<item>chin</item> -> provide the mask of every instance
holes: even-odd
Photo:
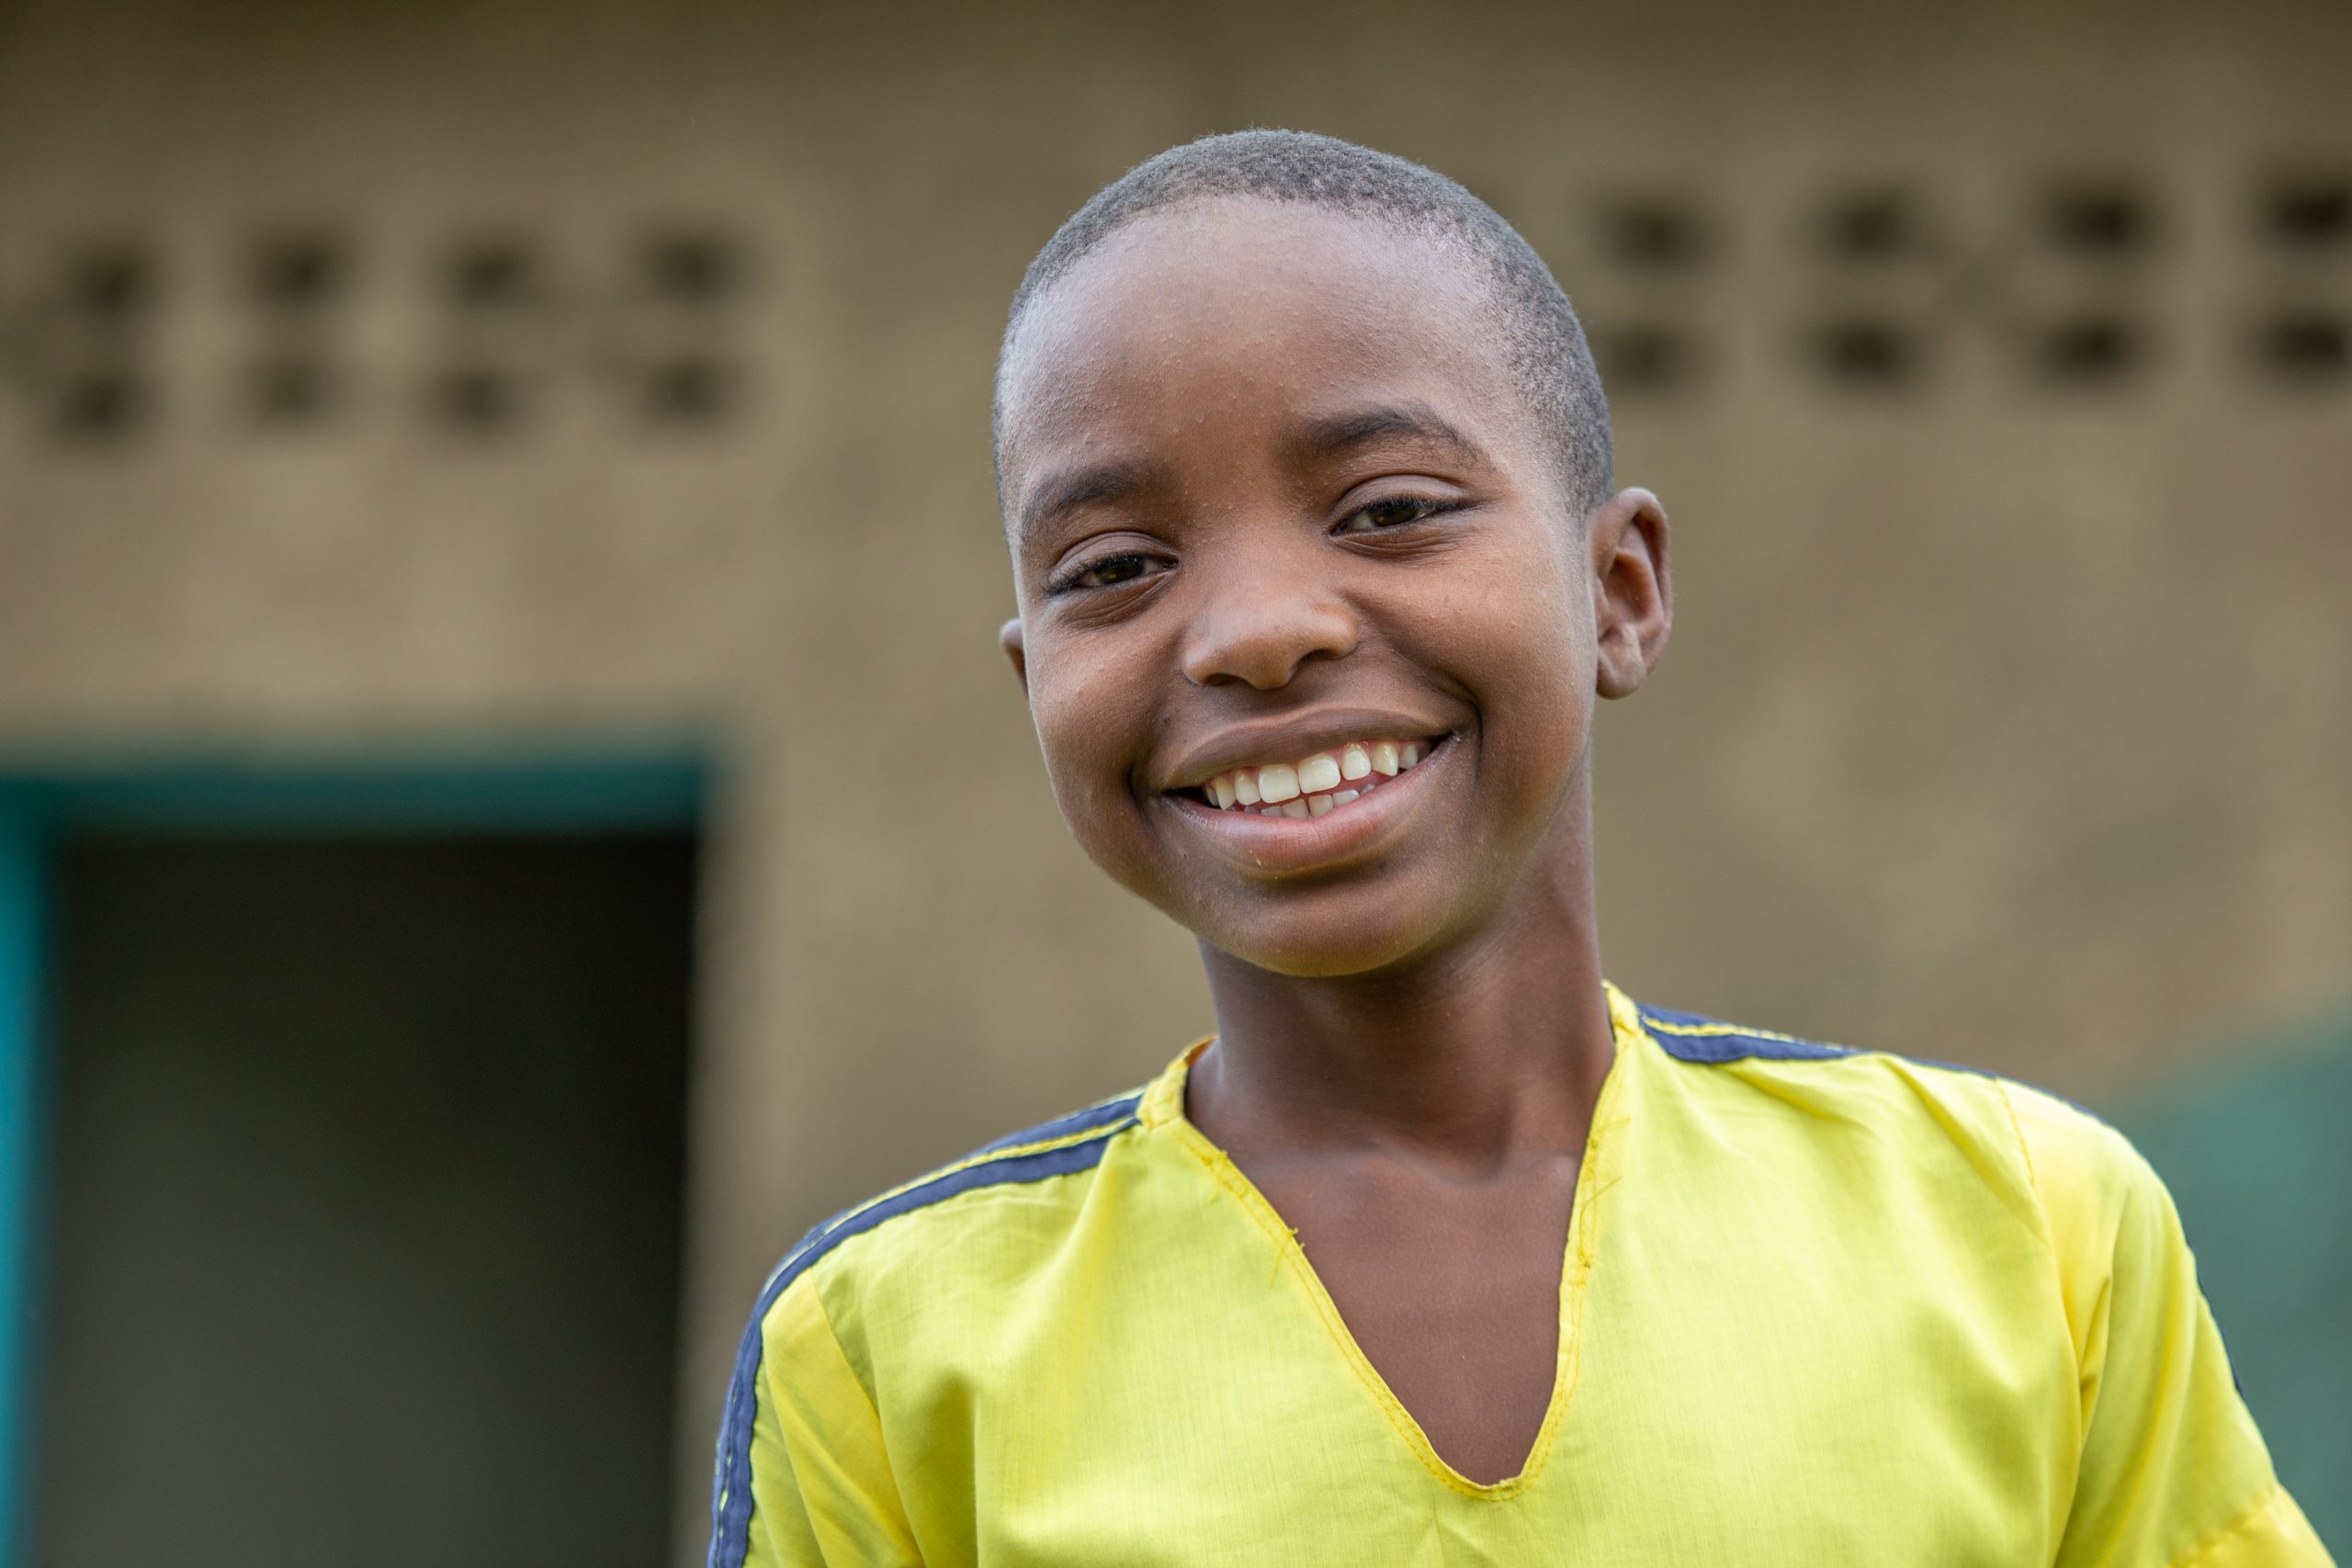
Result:
[[[1412,964],[1439,945],[1438,923],[1389,919],[1374,922],[1332,920],[1319,917],[1313,920],[1278,918],[1245,922],[1194,922],[1187,920],[1202,942],[1235,959],[1269,973],[1299,979],[1333,979],[1366,976]]]

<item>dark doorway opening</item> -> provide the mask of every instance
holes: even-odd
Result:
[[[650,1564],[667,1553],[695,838],[667,831],[567,836],[66,836],[53,856],[53,1091],[32,1497],[37,1561],[54,1568],[96,1564]]]

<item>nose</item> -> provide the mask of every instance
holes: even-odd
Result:
[[[1199,685],[1241,682],[1262,692],[1285,686],[1307,660],[1347,657],[1357,646],[1362,631],[1354,610],[1324,584],[1313,581],[1280,581],[1264,571],[1235,573],[1235,579],[1217,585],[1187,630],[1181,655],[1185,676]]]

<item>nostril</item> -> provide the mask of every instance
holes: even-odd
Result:
[[[1241,631],[1207,633],[1195,638],[1185,650],[1182,664],[1186,676],[1197,685],[1246,684],[1259,691],[1275,690],[1289,684],[1303,666],[1318,660],[1343,658],[1353,651],[1360,638],[1353,616],[1342,611],[1274,625],[1261,625]]]

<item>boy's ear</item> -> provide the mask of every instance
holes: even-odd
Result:
[[[1604,699],[1623,698],[1638,690],[1663,653],[1670,630],[1672,615],[1667,516],[1654,493],[1631,487],[1615,495],[1592,513],[1589,528],[1597,647],[1596,690]]]
[[[1017,615],[1003,624],[999,634],[1000,645],[1011,662],[1025,694],[1026,690],[1025,653],[1022,620]]]

